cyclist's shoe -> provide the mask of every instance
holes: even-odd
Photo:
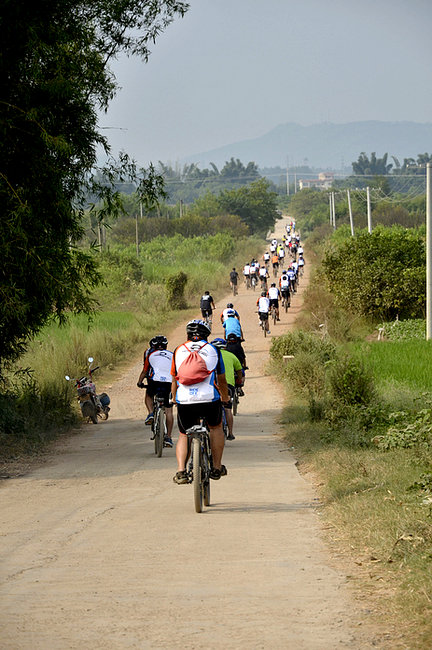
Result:
[[[226,467],[222,464],[221,469],[212,468],[210,471],[210,478],[214,480],[218,480],[223,476],[227,475],[227,471]]]
[[[277,321],[280,321],[280,318],[277,318]]]
[[[173,478],[173,481],[178,484],[185,484],[189,483],[189,479],[186,470],[181,470],[183,471],[178,471]]]
[[[232,434],[230,434],[227,436],[227,440],[234,440],[235,438],[236,437]]]
[[[240,396],[244,396],[245,394],[242,388],[239,388],[238,391],[238,395]]]
[[[164,439],[164,447],[168,447],[171,448],[173,447],[173,443],[172,438],[166,436]]]
[[[145,425],[149,425],[153,424],[154,419],[154,415],[153,413],[149,413],[145,420]]]

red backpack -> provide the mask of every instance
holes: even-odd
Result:
[[[212,370],[208,370],[206,363],[197,350],[190,350],[188,358],[187,356],[180,365],[177,371],[176,378],[182,385],[190,385],[199,383],[203,381],[211,374]],[[200,348],[200,350],[204,347],[208,343],[204,343]]]

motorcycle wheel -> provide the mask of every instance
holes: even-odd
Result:
[[[107,410],[103,409],[99,411],[98,410],[97,416],[102,420],[107,420],[109,416],[109,412]]]

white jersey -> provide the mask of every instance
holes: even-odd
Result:
[[[150,367],[149,369],[148,376],[154,381],[171,383],[172,379],[171,374],[171,368],[173,353],[167,350],[153,350],[148,356],[147,360]]]
[[[268,296],[270,300],[278,299],[279,297],[279,291],[277,287],[270,287],[268,290]]]
[[[282,276],[280,284],[281,288],[281,289],[288,288],[289,288],[289,280],[287,276],[285,275],[286,276]]]
[[[177,374],[182,362],[189,356],[190,352],[196,350],[207,366],[207,369],[211,371],[207,378],[196,384],[181,384],[177,379],[176,403],[182,404],[207,403],[220,399],[220,395],[215,386],[215,376],[219,358],[217,350],[211,344],[201,341],[196,342],[192,341],[188,341],[177,348],[174,353],[173,368]],[[224,372],[223,360],[220,370]]]
[[[259,298],[258,305],[258,311],[262,313],[268,313],[269,311],[270,302],[268,298],[263,296]]]
[[[276,245],[272,244],[270,247],[270,252],[273,253],[276,251]]]
[[[246,276],[250,275],[250,265],[248,264],[246,265],[245,265],[243,270],[243,274]]]
[[[266,262],[270,260],[270,255],[267,251],[264,255],[264,261],[266,261]]]
[[[283,248],[280,248],[278,254],[280,259],[283,259],[285,255],[285,252]]]
[[[259,271],[259,276],[262,278],[264,278],[268,276],[268,273],[266,267],[261,267]]]
[[[299,246],[298,251],[297,251],[299,255],[303,255],[304,250],[303,249],[301,246]]]
[[[301,256],[298,261],[298,266],[301,267],[299,266],[304,266],[305,263],[303,258]]]

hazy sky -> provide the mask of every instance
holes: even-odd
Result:
[[[365,120],[432,122],[432,0],[190,0],[190,10],[183,19],[178,19],[158,38],[147,65],[136,59],[121,59],[111,66],[121,87],[107,114],[100,117],[115,154],[124,149],[142,165],[160,160],[174,162],[185,156],[264,134],[279,124],[294,122],[304,125],[326,122],[338,123]]]

